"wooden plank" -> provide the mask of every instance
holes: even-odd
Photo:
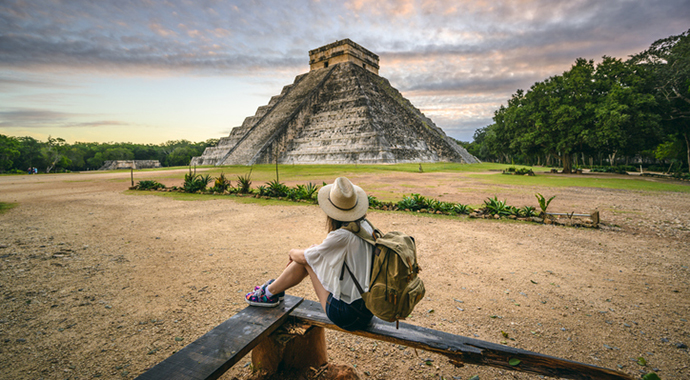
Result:
[[[365,337],[400,344],[433,352],[443,355],[454,361],[468,364],[483,365],[517,371],[534,373],[547,376],[580,380],[598,379],[609,380],[630,380],[634,378],[624,373],[608,369],[540,354],[507,346],[456,335],[425,328],[404,323],[400,323],[400,328],[396,330],[394,323],[388,323],[376,318],[374,322],[365,330],[346,332]],[[306,300],[291,312],[291,316],[298,321],[344,332],[329,320],[318,302]],[[509,363],[510,359],[519,359],[521,363],[513,367]]]
[[[238,313],[179,351],[135,379],[142,380],[162,380],[166,379],[177,380],[208,380],[217,379],[256,346],[260,341],[278,328],[287,318],[289,314],[303,299],[298,297],[286,296],[283,302],[278,306],[274,308],[248,307]]]

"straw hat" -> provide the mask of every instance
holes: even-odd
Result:
[[[344,222],[355,221],[365,216],[369,205],[368,198],[363,189],[355,185],[348,179],[344,177],[339,177],[331,184],[325,186],[320,189],[318,195],[318,201],[319,205],[326,214],[333,219]]]

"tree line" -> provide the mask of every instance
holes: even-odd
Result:
[[[681,34],[656,41],[648,49],[625,60],[604,56],[599,64],[579,57],[568,71],[534,84],[527,92],[520,89],[494,113],[492,125],[476,130],[473,143],[460,143],[481,160],[511,163],[558,165],[567,173],[580,166],[590,166],[595,163],[614,165],[622,157],[651,162],[676,164],[677,169],[690,164],[690,30]]]
[[[181,166],[188,165],[192,157],[201,155],[206,147],[217,145],[219,139],[210,139],[203,142],[192,142],[185,140],[172,140],[161,144],[103,143],[76,142],[69,145],[64,139],[49,136],[46,142],[29,137],[14,137],[0,134],[0,173],[25,173],[31,168],[35,168],[44,173],[73,171],[94,170],[99,168],[108,160],[158,160],[162,166]]]

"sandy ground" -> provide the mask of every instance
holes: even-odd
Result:
[[[130,172],[0,177],[0,202],[17,202],[19,206],[0,216],[0,377],[4,379],[60,379],[133,378],[244,308],[243,295],[255,285],[278,275],[286,262],[288,249],[318,243],[325,237],[324,217],[318,206],[301,204],[273,206],[242,203],[232,198],[203,201],[181,201],[155,195],[126,195]],[[475,205],[494,194],[514,205],[537,205],[533,193],[558,196],[551,205],[552,211],[599,211],[606,227],[598,230],[549,226],[528,223],[378,212],[370,212],[369,219],[381,230],[402,230],[416,237],[427,294],[409,319],[409,323],[614,369],[637,376],[653,370],[663,379],[690,379],[689,271],[690,235],[690,193],[659,193],[583,188],[523,188],[484,185],[462,174],[395,173],[383,176],[351,176],[352,181],[380,197],[393,190]],[[354,365],[361,378],[392,379],[408,378],[467,379],[476,374],[482,379],[505,378],[530,379],[538,376],[469,365],[459,369],[435,354],[330,331],[326,332],[331,362]],[[180,185],[182,181],[166,178],[171,172],[135,172],[135,179],[159,179],[167,185]],[[248,355],[222,378],[247,378],[251,372]],[[306,282],[289,293],[314,299],[312,287]],[[646,367],[636,363],[639,357],[646,359]]]

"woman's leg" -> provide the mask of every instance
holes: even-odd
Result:
[[[267,287],[272,294],[277,294],[282,292],[299,284],[308,274],[304,266],[293,261],[287,266],[278,278]]]
[[[272,294],[277,294],[295,286],[301,282],[305,278],[309,276],[318,298],[324,310],[326,309],[326,303],[329,293],[320,282],[318,278],[309,265],[303,265],[293,261],[286,268],[276,280],[267,287]]]
[[[312,282],[312,284],[323,309],[326,311],[326,305],[328,297],[331,294],[323,286],[319,280],[317,276],[310,266],[306,265],[305,268],[307,271]]]

